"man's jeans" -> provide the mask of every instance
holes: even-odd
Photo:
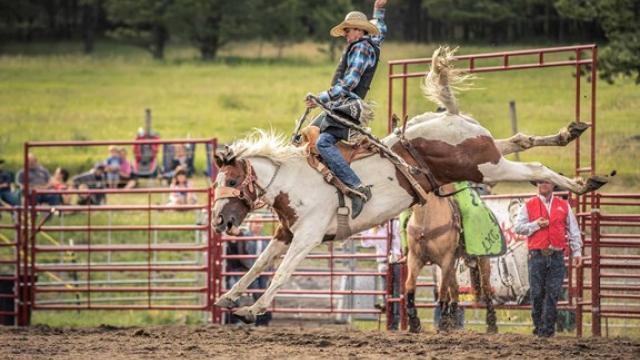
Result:
[[[20,199],[19,194],[11,191],[12,190],[6,189],[2,189],[4,190],[0,190],[0,200],[6,203],[11,206],[16,206],[20,205]]]
[[[535,335],[548,337],[554,335],[557,316],[557,303],[562,290],[562,286],[565,273],[564,256],[563,251],[553,251],[551,255],[546,256],[539,250],[533,250],[529,252],[529,262],[528,260],[532,306],[532,314],[533,322],[535,327],[534,332]]]
[[[361,181],[343,157],[336,145],[339,139],[328,133],[325,132],[320,134],[316,144],[316,147],[322,158],[333,173],[346,185],[351,188],[355,188],[361,185]]]

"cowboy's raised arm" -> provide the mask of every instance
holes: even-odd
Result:
[[[379,45],[384,41],[387,30],[387,26],[384,21],[385,11],[385,6],[388,0],[376,0],[374,4],[373,16],[374,22],[373,22],[379,30],[380,34],[376,36],[372,36],[371,39]]]

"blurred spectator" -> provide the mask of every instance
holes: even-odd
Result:
[[[197,200],[195,193],[191,192],[179,191],[175,191],[170,194],[169,201],[168,205],[180,205],[195,204]],[[184,189],[188,189],[192,188],[191,183],[188,179],[184,170],[179,167],[174,175],[170,187],[172,189],[179,190]]]
[[[18,206],[20,202],[19,194],[15,192],[12,188],[13,181],[14,177],[13,173],[4,169],[4,160],[0,158],[0,200],[8,205],[13,206]]]
[[[164,168],[165,172],[161,176],[166,179],[171,179],[174,175],[178,168],[183,169],[188,177],[190,177],[194,174],[193,161],[189,156],[189,152],[187,151],[187,147],[183,144],[175,144],[173,145],[169,145],[173,147],[173,157],[169,164],[164,164],[169,167],[165,169]]]
[[[132,166],[128,159],[126,147],[119,148],[120,161],[120,165],[119,176],[120,180],[119,187],[123,187],[127,189],[135,188],[137,181],[135,175],[132,171]]]
[[[72,178],[73,187],[80,190],[95,189],[105,189],[105,168],[103,164],[97,164],[92,170],[76,176]],[[78,194],[77,205],[96,205],[104,203],[106,199],[104,194]]]
[[[264,249],[268,242],[265,240],[234,240],[226,242],[226,255],[259,255]],[[256,260],[244,258],[242,259],[226,259],[226,271],[231,272],[239,272],[246,273],[253,265]],[[259,220],[259,216],[253,215],[248,218],[249,228],[241,227],[239,236],[263,236],[263,223],[255,220]],[[259,276],[247,289],[266,289],[268,286],[268,276]],[[255,326],[267,326],[272,318],[271,312],[267,312],[257,316]],[[226,277],[228,290],[239,281],[242,276],[235,275]],[[235,316],[231,315],[228,322],[233,324],[239,321]],[[261,295],[261,293],[254,293],[252,296],[255,302]]]
[[[395,218],[392,222],[392,250],[388,252],[387,238],[388,234],[386,223],[378,225],[362,234],[363,236],[374,237],[385,237],[385,239],[363,239],[361,243],[362,247],[375,247],[377,257],[376,259],[378,272],[387,273],[387,263],[391,264],[392,297],[396,298],[400,297],[401,265],[399,261],[401,258],[401,250],[399,221]],[[396,302],[392,304],[392,312],[393,316],[391,330],[398,330],[400,319],[400,304]],[[382,289],[387,285],[384,282],[385,277],[382,277],[383,281]]]
[[[157,160],[157,154],[159,150],[159,144],[134,144],[133,147],[134,158],[133,169],[133,173],[138,177],[155,177],[158,175]],[[149,122],[147,123],[144,129],[139,127],[136,140],[156,140],[160,139],[160,136],[151,130]]]
[[[48,189],[51,176],[48,170],[39,164],[36,156],[30,153],[27,158],[28,164],[28,171],[29,190],[44,190]],[[61,204],[61,197],[57,194],[38,194],[36,197],[36,203],[40,204],[45,203],[53,206]],[[23,169],[17,173],[16,180],[21,190],[24,194],[24,185],[23,180],[24,176]]]
[[[112,188],[117,188],[120,178],[119,176],[120,172],[121,158],[119,150],[117,147],[112,145],[109,149],[110,156],[105,160],[105,169],[106,173],[107,187]]]
[[[63,168],[58,167],[54,172],[49,184],[49,188],[56,190],[67,190],[68,186],[67,182],[69,178],[69,174],[67,170]],[[71,204],[71,194],[60,194],[61,203],[64,205],[68,205]]]

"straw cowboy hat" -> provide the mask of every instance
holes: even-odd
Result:
[[[347,14],[342,22],[331,29],[330,35],[334,37],[341,37],[345,35],[345,28],[354,28],[362,30],[373,36],[379,35],[379,30],[375,25],[368,21],[367,17],[364,13],[357,11],[352,11]]]

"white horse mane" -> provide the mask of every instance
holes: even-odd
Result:
[[[242,158],[254,156],[259,156],[268,158],[277,163],[281,163],[292,158],[301,157],[305,156],[306,147],[297,147],[290,144],[284,135],[280,134],[276,134],[274,130],[267,131],[256,129],[254,132],[245,138],[237,141],[230,145],[233,154],[237,154],[238,158]]]

